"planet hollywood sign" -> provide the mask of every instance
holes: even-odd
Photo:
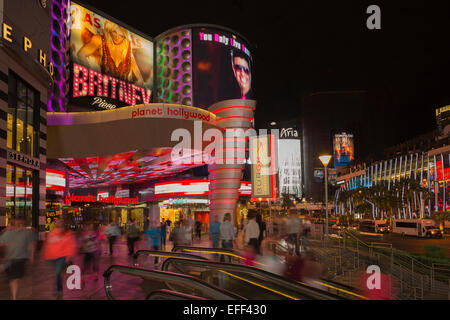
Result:
[[[83,196],[75,195],[73,193],[65,197],[65,204],[67,204],[71,202],[80,202],[93,203],[97,202],[104,203],[111,203],[115,205],[122,204],[137,204],[139,201],[139,197],[134,198],[130,198],[126,197],[124,198],[117,198],[112,195],[107,197],[103,197],[100,195],[98,195],[98,200],[97,197],[91,195],[87,196]]]

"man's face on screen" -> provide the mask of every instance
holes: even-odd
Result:
[[[235,73],[236,78],[238,83],[241,88],[241,91],[243,95],[247,94],[250,89],[251,85],[251,76],[248,62],[244,59],[239,57],[235,57],[234,60],[234,64],[233,66]]]

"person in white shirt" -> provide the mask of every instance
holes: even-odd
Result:
[[[233,247],[233,243],[235,239],[235,234],[234,227],[231,222],[231,214],[227,212],[224,216],[224,218],[223,222],[220,226],[220,237],[222,245],[222,248],[227,249],[232,249]],[[227,255],[228,262],[232,263],[231,262],[231,257]],[[224,261],[224,255],[221,255],[220,260],[220,261]]]
[[[249,210],[247,216],[248,222],[244,229],[244,240],[245,244],[252,246],[255,251],[256,254],[260,254],[258,243],[258,239],[260,232],[259,226],[258,225],[256,221],[256,212],[253,210]]]

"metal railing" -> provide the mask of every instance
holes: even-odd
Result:
[[[205,259],[207,258],[197,255],[179,252],[157,251],[159,250],[138,250],[133,256],[133,264],[135,267],[139,267],[138,258],[143,255],[154,257],[163,258],[179,257],[181,258],[198,259]]]
[[[188,287],[190,292],[204,295],[206,297],[216,300],[246,300],[244,297],[215,286],[209,283],[189,275],[166,272],[151,270],[141,269],[133,267],[116,265],[112,265],[103,273],[104,281],[104,285],[106,296],[111,300],[115,299],[112,294],[111,276],[114,271],[151,281],[158,281],[167,284],[171,284]]]
[[[334,300],[345,299],[337,294],[332,294],[310,286],[296,282],[278,275],[253,267],[228,263],[224,263],[206,260],[194,260],[186,259],[170,258],[165,260],[162,266],[162,270],[166,272],[171,264],[178,264],[185,268],[189,267],[194,268],[202,267],[206,269],[222,272],[229,274],[234,273],[251,275],[254,278],[258,279],[258,283],[253,283],[254,285],[276,293],[278,292],[281,296],[292,296],[289,298],[308,299],[319,299]],[[286,289],[286,292],[281,292],[281,288]]]

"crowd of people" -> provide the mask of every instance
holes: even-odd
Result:
[[[82,285],[89,279],[98,280],[99,272],[99,260],[101,256],[113,256],[116,241],[121,238],[126,239],[128,256],[132,256],[136,251],[136,243],[140,240],[146,240],[146,249],[157,251],[167,250],[167,240],[171,241],[173,246],[205,246],[204,238],[202,242],[202,231],[209,236],[210,247],[233,250],[244,258],[243,264],[260,268],[296,281],[313,284],[314,280],[319,278],[323,267],[316,262],[310,251],[301,250],[299,243],[300,237],[304,243],[309,236],[311,226],[300,219],[295,211],[289,212],[289,217],[277,216],[268,226],[256,210],[249,210],[246,219],[241,219],[238,225],[233,224],[231,213],[226,213],[220,218],[216,213],[207,229],[202,222],[188,219],[173,222],[169,220],[150,221],[147,229],[142,231],[141,227],[135,220],[129,220],[123,229],[114,222],[104,225],[96,223],[86,223],[82,229],[76,232],[67,227],[62,220],[57,220],[52,230],[46,233],[39,254],[42,261],[47,261],[52,267],[55,281],[54,290],[56,298],[63,298],[63,273],[77,255],[81,257]],[[12,300],[17,299],[20,279],[24,277],[28,265],[32,265],[36,256],[38,238],[35,230],[25,226],[25,220],[13,219],[0,235],[0,249],[4,248],[3,259],[0,259],[0,271],[4,272],[8,278]],[[231,255],[220,254],[220,262],[232,263]],[[276,244],[286,243],[288,251]],[[159,267],[159,258],[155,257],[154,266]]]

